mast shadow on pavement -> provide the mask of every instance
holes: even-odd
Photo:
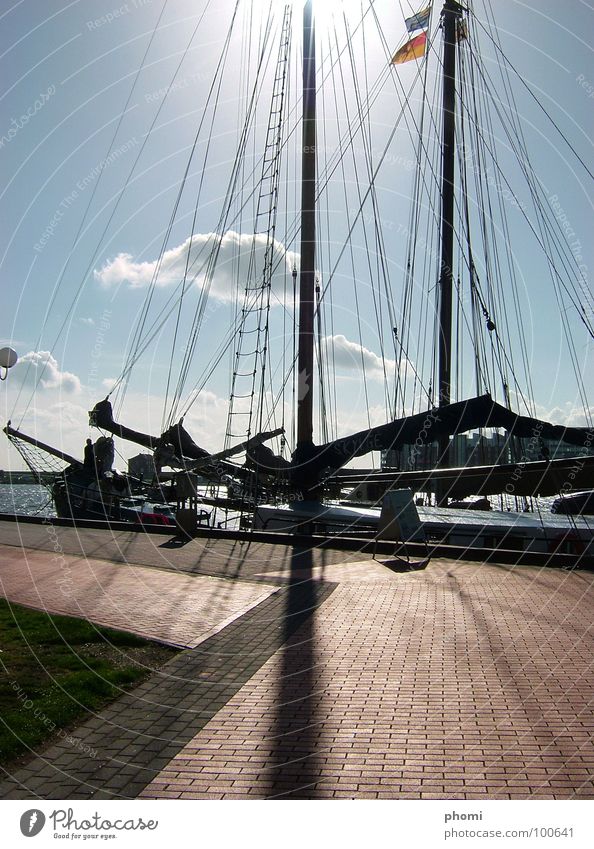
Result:
[[[295,546],[291,556],[291,579],[288,589],[285,615],[283,624],[284,636],[280,674],[277,689],[276,715],[270,763],[268,796],[274,798],[315,798],[319,771],[318,761],[322,730],[315,706],[319,696],[316,692],[315,612],[317,607],[334,587],[313,580],[313,551]]]

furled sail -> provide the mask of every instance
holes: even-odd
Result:
[[[194,460],[200,460],[209,457],[209,453],[196,444],[190,435],[183,426],[183,418],[179,423],[173,425],[164,432],[161,437],[162,443],[173,445],[177,458],[188,458]]]
[[[136,443],[156,452],[164,461],[164,465],[175,459],[179,465],[196,470],[204,470],[214,463],[218,466],[219,473],[236,471],[235,467],[224,462],[227,458],[246,451],[255,464],[267,465],[262,458],[274,458],[272,452],[264,447],[262,443],[284,433],[282,428],[260,434],[216,454],[211,454],[197,445],[183,426],[183,420],[167,429],[158,438],[132,429],[114,422],[111,402],[107,398],[95,405],[94,409],[88,413],[90,425],[107,431],[125,440]],[[271,462],[273,469],[288,465],[287,461],[280,458],[280,463]]]
[[[294,477],[301,485],[303,481],[315,482],[323,472],[327,473],[339,469],[352,459],[374,451],[397,450],[406,445],[425,445],[456,434],[482,428],[497,428],[506,431],[508,435],[527,439],[560,441],[577,447],[588,448],[594,441],[594,435],[592,429],[551,424],[535,418],[519,415],[497,403],[487,394],[476,398],[439,407],[426,412],[406,417],[312,448],[308,457],[300,462]]]
[[[156,449],[160,441],[159,437],[151,436],[116,423],[113,419],[112,405],[107,398],[96,404],[93,410],[89,411],[89,425],[109,432],[125,440],[130,441],[152,450]]]
[[[378,450],[396,450],[405,445],[424,444],[438,441],[443,437],[481,428],[496,428],[504,430],[511,436],[530,439],[560,441],[578,447],[589,447],[594,441],[593,429],[555,425],[535,418],[519,415],[495,402],[490,395],[486,395],[436,408],[427,412],[410,416],[336,440],[316,448],[310,462],[320,468],[340,468],[351,459]]]
[[[172,426],[159,437],[149,435],[129,428],[114,421],[111,402],[107,398],[96,404],[93,410],[89,412],[89,424],[93,426],[109,432],[125,440],[133,442],[154,451],[165,445],[172,445],[177,459],[187,458],[193,460],[200,460],[209,456],[208,452],[198,446],[185,429],[181,421],[176,425]]]

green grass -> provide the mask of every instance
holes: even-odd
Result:
[[[131,634],[93,625],[83,620],[49,614],[12,604],[0,598],[0,763],[6,766],[36,751],[44,742],[65,737],[65,732],[119,696],[126,689],[142,680],[171,657],[175,650],[144,640]]]

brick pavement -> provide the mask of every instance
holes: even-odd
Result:
[[[44,609],[52,613],[82,617],[97,624],[120,629],[176,646],[193,647],[277,590],[275,585],[197,575],[178,574],[140,566],[117,564],[98,558],[93,559],[58,553],[49,556],[47,552],[0,545],[0,595],[13,602]]]
[[[301,624],[334,587],[327,584],[316,590],[314,600],[308,587],[293,588],[293,600],[300,612],[286,620],[287,606],[291,590],[283,588],[193,649],[180,653],[149,679],[96,715],[91,717],[72,733],[71,739],[64,738],[0,783],[0,799],[42,798],[47,799],[135,798],[171,759],[228,701]]]
[[[76,730],[98,755],[90,759],[63,741],[0,787],[0,796],[60,798],[118,797],[171,798],[594,798],[592,731],[592,574],[435,561],[423,572],[402,575],[355,558],[341,570],[339,561],[319,564],[315,553],[295,552],[289,562],[295,580],[287,585],[284,562],[263,570],[261,558],[248,569],[250,581],[261,590],[264,577],[279,589],[198,646],[179,655],[151,679]],[[230,557],[226,569],[243,577],[242,570]],[[152,568],[163,579],[183,576]],[[192,543],[182,551],[186,562],[192,560]]]
[[[90,559],[103,558],[112,562],[156,567],[163,570],[235,579],[239,577],[243,580],[266,581],[270,572],[274,572],[276,578],[286,578],[295,567],[292,547],[287,545],[206,538],[198,538],[185,545],[167,536],[134,531],[117,531],[106,529],[84,529],[56,526],[50,522],[38,524],[13,522],[0,519],[0,543],[21,549],[45,551]],[[333,565],[365,561],[372,563],[371,555],[364,557],[359,551],[347,552],[328,549],[319,549],[312,552],[312,568],[322,571]]]
[[[141,797],[208,798],[594,798],[592,730],[592,575],[439,563],[424,572],[375,583],[343,582],[312,617],[293,635],[174,758],[142,792]]]

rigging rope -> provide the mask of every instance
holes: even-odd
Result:
[[[207,113],[207,108],[216,86],[217,80],[222,73],[223,61],[226,54],[234,27],[240,0],[236,1],[221,56],[217,64],[207,98],[207,102],[198,132],[191,150],[191,154],[186,169],[176,200],[163,242],[139,317],[122,373],[112,388],[110,394],[114,393],[123,381],[123,387],[120,394],[120,408],[123,403],[129,382],[132,368],[137,359],[136,355],[150,308],[156,284],[161,267],[166,247],[180,201],[192,158],[195,150],[198,136],[201,127]],[[173,85],[199,26],[210,4],[208,0],[203,13],[189,41],[168,87],[168,93]],[[132,173],[166,100],[166,96],[159,106],[139,153],[132,168]],[[182,286],[181,300],[183,300],[185,280]]]
[[[260,433],[263,428],[263,411],[265,400],[266,371],[269,358],[269,327],[270,297],[274,264],[275,238],[281,170],[280,158],[283,147],[283,134],[287,70],[291,40],[291,27],[292,7],[287,5],[284,12],[268,121],[253,234],[245,285],[243,303],[238,324],[238,343],[235,350],[229,409],[225,437],[225,448],[234,437],[251,437],[255,403],[257,410],[257,428]],[[257,240],[260,235],[265,236],[263,269],[260,276],[255,267]],[[248,372],[243,373],[242,359],[253,358],[253,365]],[[234,419],[247,420],[245,427],[240,424],[240,432],[234,433]],[[253,351],[245,351],[244,345],[248,342],[255,346]],[[241,387],[242,377],[247,378],[248,387]],[[258,368],[260,373],[258,390],[256,386]],[[237,404],[240,399],[248,403]]]
[[[88,214],[103,176],[104,168],[101,167],[86,205],[72,244],[52,292],[35,346],[35,350],[39,349],[48,318],[52,313],[52,309],[64,279],[75,249],[87,229],[83,230]],[[106,155],[102,161],[106,163],[111,152],[131,100],[139,78],[143,69],[167,5],[168,0],[164,0],[162,7],[135,75],[125,104],[117,120],[116,127],[108,146]],[[54,352],[59,339],[80,297],[88,273],[98,252],[99,244],[91,261],[85,272],[82,276],[73,301],[63,321],[50,349],[50,356]],[[20,418],[21,424],[49,363],[49,357],[39,371],[32,392]],[[26,384],[32,365],[30,360],[27,364],[27,370],[13,406],[13,415],[19,401],[23,389]]]

